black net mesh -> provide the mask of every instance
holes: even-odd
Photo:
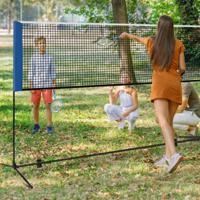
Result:
[[[23,23],[23,74],[22,89],[25,90],[40,88],[49,88],[54,87],[52,80],[56,80],[55,88],[69,88],[98,86],[119,85],[122,71],[129,71],[132,77],[131,84],[142,84],[151,83],[151,75],[152,71],[150,61],[145,46],[133,41],[123,40],[119,39],[119,35],[125,30],[143,37],[155,35],[156,27],[144,25],[132,25],[128,26],[96,24],[79,24],[27,23]],[[184,81],[195,81],[200,80],[200,54],[198,49],[200,49],[200,27],[180,27],[175,28],[177,38],[181,39],[185,45],[186,49],[185,54],[186,57],[187,71],[183,78]],[[45,38],[46,42],[46,47],[40,47],[47,50],[45,54],[41,54],[39,49],[39,45],[44,46],[41,42],[41,37]]]

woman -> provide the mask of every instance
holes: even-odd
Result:
[[[146,45],[148,52],[150,56],[153,69],[151,91],[151,100],[154,105],[156,117],[160,126],[165,144],[165,153],[161,159],[154,164],[157,166],[162,166],[167,164],[169,173],[173,172],[177,167],[183,157],[178,153],[176,152],[174,140],[173,118],[177,109],[178,105],[180,105],[182,100],[181,97],[181,76],[185,70],[184,47],[183,43],[175,38],[174,32],[173,23],[172,19],[168,16],[165,15],[160,17],[157,27],[157,32],[155,37],[150,37],[144,38],[129,34],[125,32],[120,35],[120,39],[132,39],[145,45]]]

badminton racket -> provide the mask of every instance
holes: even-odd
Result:
[[[51,104],[51,112],[59,112],[61,109],[63,105],[62,98],[59,96],[57,96],[55,90],[53,90],[53,102]]]

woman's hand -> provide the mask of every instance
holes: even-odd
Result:
[[[119,92],[124,91],[125,91],[125,90],[124,86],[119,86],[118,89]]]
[[[126,112],[126,111],[122,113],[122,115],[124,118],[128,116],[129,114],[129,112]]]
[[[110,86],[109,89],[109,93],[112,93],[114,88],[114,86]]]
[[[119,39],[129,39],[129,34],[126,32],[122,32],[124,33],[121,33],[119,37],[121,38]]]
[[[179,69],[177,70],[176,70],[178,74],[182,76],[185,72],[185,70]]]

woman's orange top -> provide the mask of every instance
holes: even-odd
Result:
[[[153,65],[152,82],[151,89],[151,93],[150,97],[152,102],[156,99],[165,99],[181,104],[182,100],[181,87],[181,76],[177,71],[179,68],[179,56],[181,52],[184,52],[184,48],[185,49],[183,44],[180,40],[176,40],[175,48],[174,53],[172,60],[172,62],[168,70],[168,71],[159,69],[159,66]],[[149,54],[151,54],[151,51],[153,46],[153,42],[152,38],[148,37],[149,38],[144,38],[144,42],[147,48]]]

